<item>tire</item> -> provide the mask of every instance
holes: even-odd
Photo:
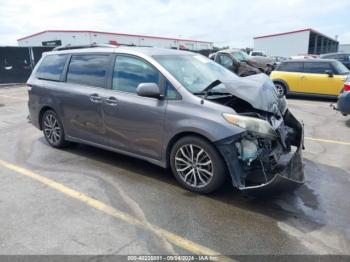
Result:
[[[62,148],[68,146],[69,144],[70,143],[65,140],[65,134],[63,126],[61,121],[56,113],[52,110],[48,110],[44,112],[44,113],[41,120],[41,125],[45,139],[50,145],[51,146],[55,148]]]
[[[205,194],[210,193],[218,189],[224,182],[227,176],[227,170],[226,165],[220,154],[212,144],[204,139],[196,136],[186,136],[177,141],[172,148],[170,156],[170,163],[173,174],[180,184],[191,191]]]
[[[287,94],[287,89],[286,85],[281,82],[274,82],[275,88],[279,96],[286,96]]]

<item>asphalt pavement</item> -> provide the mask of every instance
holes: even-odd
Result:
[[[330,108],[331,101],[300,98],[288,99],[290,110],[305,123],[305,148],[304,152],[306,183],[295,191],[277,195],[251,196],[234,189],[229,183],[216,193],[208,195],[201,195],[189,192],[181,188],[169,171],[140,160],[84,145],[77,145],[61,150],[51,148],[44,139],[42,133],[27,121],[27,93],[24,86],[0,87],[0,254],[81,254],[88,255],[111,254],[206,254],[242,255],[251,254],[350,254],[350,131],[350,116],[345,117]]]

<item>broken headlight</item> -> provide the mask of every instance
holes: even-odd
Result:
[[[266,138],[275,139],[277,138],[277,134],[270,124],[266,121],[261,119],[256,118],[237,115],[227,113],[223,113],[223,116],[226,120],[228,122],[244,129],[260,137]]]

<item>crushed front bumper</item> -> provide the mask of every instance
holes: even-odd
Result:
[[[216,145],[225,160],[230,174],[232,178],[233,187],[234,186],[241,190],[250,191],[257,191],[262,189],[283,190],[288,190],[293,189],[304,183],[305,179],[302,155],[302,151],[304,147],[304,141],[303,126],[288,110],[284,117],[284,123],[295,130],[295,136],[293,140],[292,145],[295,150],[281,155],[277,163],[275,163],[275,167],[266,175],[264,170],[265,180],[258,183],[248,184],[247,181],[250,175],[261,175],[261,170],[257,170],[256,174],[248,173],[243,162],[238,158],[239,154],[235,145],[236,142],[241,140],[246,134],[242,133],[237,135],[217,142]]]

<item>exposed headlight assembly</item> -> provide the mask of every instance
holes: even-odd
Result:
[[[223,113],[223,116],[227,122],[247,130],[252,133],[260,137],[266,138],[275,139],[277,138],[277,134],[270,124],[266,121],[261,119],[256,118],[237,115],[227,113]]]

